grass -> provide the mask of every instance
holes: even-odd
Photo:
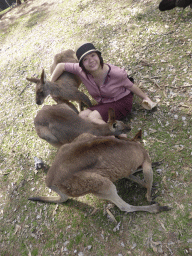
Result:
[[[192,189],[191,162],[192,148],[191,144],[192,124],[191,118],[192,82],[192,73],[191,58],[192,40],[191,11],[187,7],[182,17],[180,8],[163,13],[159,13],[157,0],[132,1],[122,2],[80,0],[66,1],[28,1],[20,6],[10,10],[0,18],[0,71],[1,75],[0,90],[1,117],[0,134],[1,147],[0,152],[1,182],[0,191],[1,200],[0,207],[0,249],[1,255],[77,255],[82,251],[84,256],[130,255],[155,255],[164,253],[164,255],[190,255],[192,251],[191,237],[192,217],[191,193]],[[40,169],[37,173],[34,167],[34,156],[41,158],[50,166],[53,161],[57,150],[39,139],[34,129],[33,120],[40,107],[35,104],[34,86],[27,82],[26,77],[39,76],[43,67],[50,79],[49,68],[56,53],[69,48],[74,49],[79,42],[84,40],[93,42],[102,52],[105,61],[125,68],[129,75],[133,76],[137,84],[153,98],[161,100],[156,111],[146,111],[140,106],[141,101],[135,97],[132,114],[124,121],[132,123],[132,130],[129,135],[131,137],[142,127],[144,144],[153,162],[163,160],[161,166],[154,170],[154,181],[157,182],[158,203],[172,207],[171,211],[152,215],[148,213],[125,213],[114,207],[110,209],[118,223],[110,222],[105,210],[108,202],[100,200],[91,195],[69,200],[64,204],[59,205],[35,203],[27,200],[29,196],[51,194],[44,184],[45,174]],[[146,205],[145,190],[138,185],[124,179],[116,183],[119,194],[125,201],[135,205]],[[52,100],[48,98],[44,104],[53,104]],[[80,89],[87,93],[82,85]],[[119,224],[119,230],[114,228]]]

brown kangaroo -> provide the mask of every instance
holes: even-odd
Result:
[[[30,198],[28,200],[55,203],[63,203],[70,197],[78,197],[91,193],[102,199],[108,200],[115,204],[120,210],[128,212],[141,211],[146,211],[152,213],[169,210],[168,206],[160,206],[156,204],[144,206],[134,206],[127,203],[120,198],[113,182],[123,178],[128,178],[136,172],[141,165],[143,169],[144,179],[141,185],[143,185],[147,190],[146,197],[149,202],[151,202],[151,191],[153,179],[153,173],[150,159],[147,152],[139,142],[121,140],[111,137],[97,137],[91,134],[84,133],[77,138],[72,143],[64,145],[60,148],[52,165],[48,171],[46,179],[46,185],[52,190],[56,192],[59,196],[55,197],[36,197]]]
[[[74,111],[66,104],[60,104],[56,105],[45,105],[37,114],[34,120],[35,129],[39,137],[45,140],[52,145],[58,148],[64,144],[71,142],[82,133],[90,133],[97,136],[104,136],[113,135],[117,136],[123,133],[127,133],[131,130],[130,126],[120,121],[115,121],[115,113],[113,109],[109,109],[108,113],[109,115],[108,123],[104,124],[97,124],[92,122],[87,119],[83,119]]]
[[[76,108],[70,101],[77,101],[80,105],[80,109],[82,109],[81,105],[83,101],[83,103],[88,107],[92,106],[91,102],[87,96],[82,92],[79,91],[78,88],[81,83],[81,81],[78,76],[75,75],[66,71],[58,78],[56,82],[53,83],[53,82],[46,80],[46,75],[44,70],[42,70],[41,77],[40,79],[35,78],[33,77],[29,78],[27,77],[26,79],[31,82],[36,83],[36,104],[40,105],[44,103],[45,98],[49,95],[58,103],[65,103],[67,104],[77,112],[78,112]],[[76,63],[77,59],[75,58],[75,54],[73,50],[68,50],[64,51],[59,54],[55,55],[54,60],[54,62],[51,67],[51,71],[52,73],[57,64],[61,62],[65,62]]]

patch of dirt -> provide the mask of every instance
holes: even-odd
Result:
[[[37,1],[33,0],[29,0],[19,5],[12,8],[7,12],[1,16],[0,23],[0,29],[2,29],[5,33],[9,28],[10,26],[14,26],[17,20],[18,19],[25,15],[27,15],[30,17],[31,14],[40,12],[44,11],[48,16],[49,12],[50,12],[54,11],[55,7],[58,3],[58,1],[50,0],[51,1],[41,0]]]

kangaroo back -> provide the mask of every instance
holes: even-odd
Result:
[[[54,61],[52,65],[51,66],[50,70],[51,74],[52,74],[57,65],[57,64],[62,63],[78,63],[78,61],[76,57],[76,55],[74,51],[70,49],[63,51],[62,52],[55,55],[54,57]],[[66,71],[56,80],[65,83],[66,80],[69,85],[77,86],[76,87],[78,88],[81,83],[81,82],[80,78],[76,75],[73,74]]]
[[[54,58],[53,64],[51,65],[50,70],[51,74],[52,74],[55,68],[58,63],[78,63],[78,61],[76,57],[76,55],[74,51],[70,49],[63,51],[62,52],[55,55]]]

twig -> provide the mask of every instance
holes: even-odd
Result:
[[[117,221],[113,215],[109,210],[110,209],[106,209],[106,211],[111,221],[115,222],[116,224],[117,222]]]
[[[158,79],[162,77],[160,76],[155,76],[151,77],[151,79]]]
[[[5,0],[5,1],[10,8],[10,5],[7,0]]]
[[[146,76],[142,78],[147,79],[155,85],[157,86],[155,87],[161,88],[154,80],[147,76]]]
[[[157,44],[157,40],[160,40],[158,39],[163,37],[161,36],[167,36],[165,35],[171,34],[175,32],[175,30],[173,30],[171,31],[163,34],[159,34],[158,33],[159,37],[157,37],[155,41],[151,43],[148,43],[146,47],[154,45],[156,42]]]
[[[180,91],[181,88],[192,87],[192,85],[187,85],[176,87],[168,85],[165,85],[165,87],[167,87],[175,89],[179,89]]]
[[[176,31],[174,30],[171,31],[160,35],[162,36],[174,33]]]
[[[179,107],[189,108],[189,106],[182,104],[184,105],[180,104]]]
[[[149,67],[153,65],[149,63],[145,60],[142,59],[138,62],[143,66],[148,66]]]
[[[166,87],[168,87],[174,89],[180,89],[180,88],[168,85],[163,86]]]
[[[156,138],[155,139],[156,141],[161,143],[165,144],[166,142],[159,140]]]
[[[180,86],[180,88],[191,87],[192,87],[192,85],[183,85],[185,86]]]
[[[29,85],[28,83],[20,93],[19,96],[21,96],[25,90],[26,90]]]

